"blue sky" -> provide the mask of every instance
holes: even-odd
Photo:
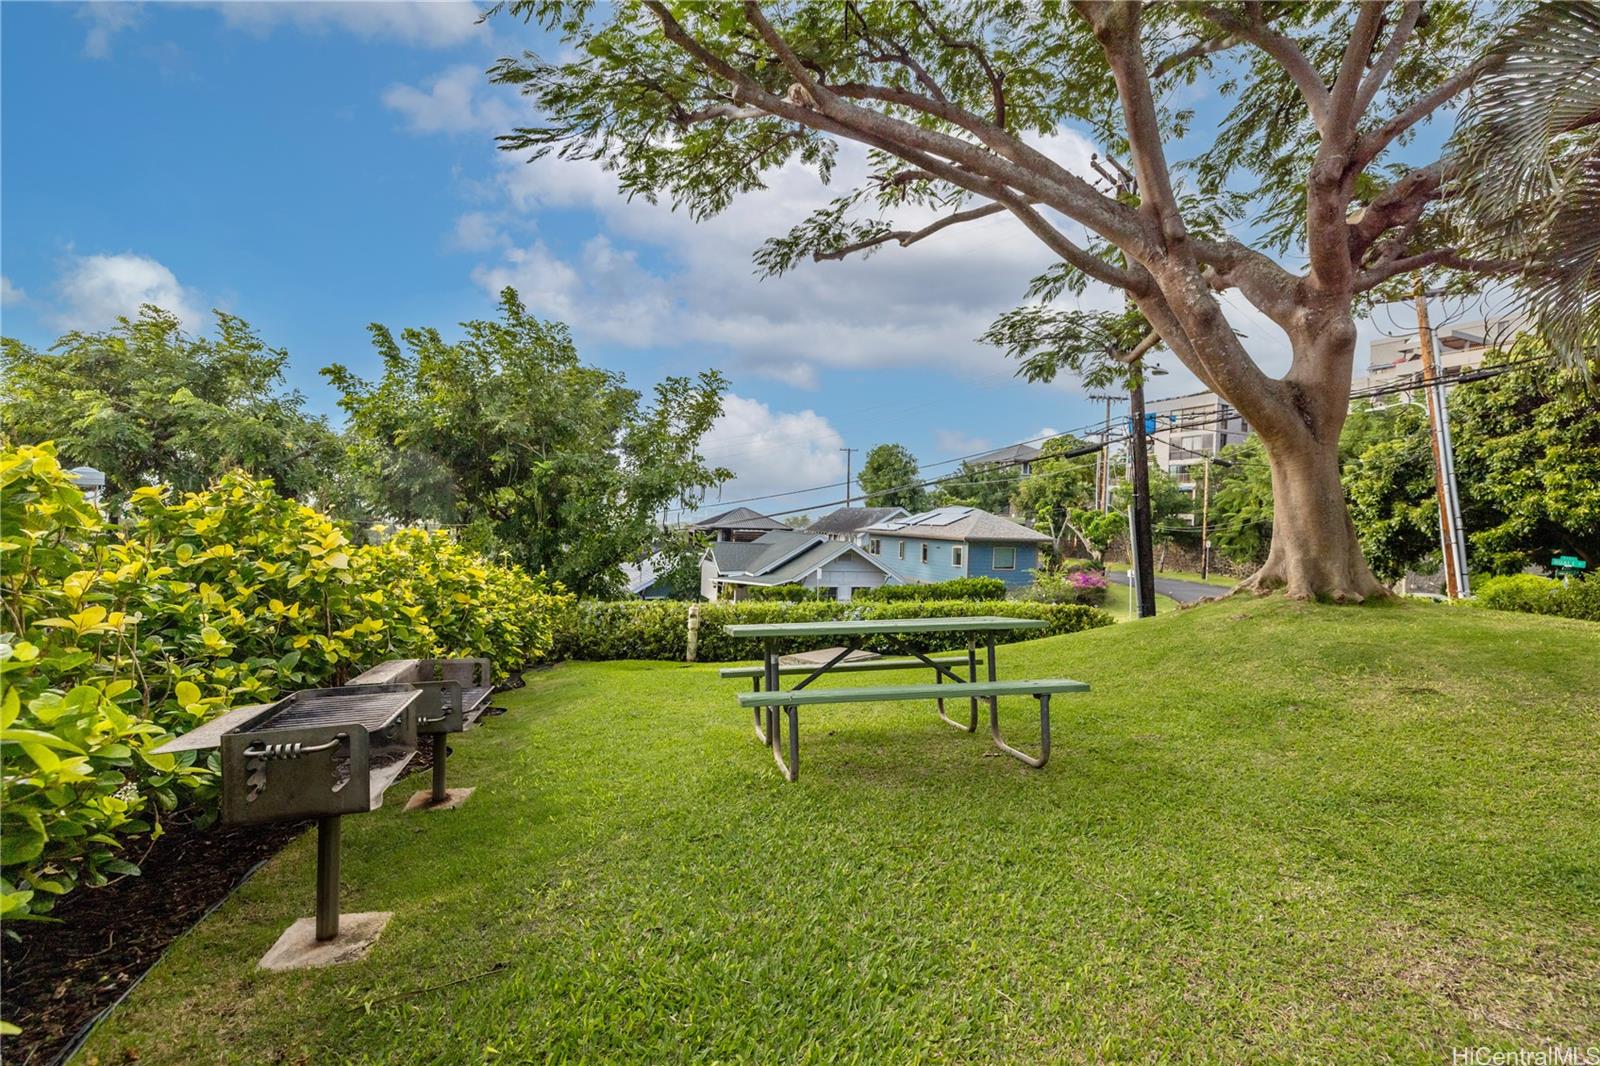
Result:
[[[219,307],[249,319],[269,343],[290,350],[292,382],[317,410],[339,416],[319,368],[338,360],[362,373],[375,370],[366,324],[440,326],[492,315],[494,290],[513,283],[535,311],[570,323],[586,360],[624,372],[635,387],[714,365],[732,378],[727,414],[706,444],[708,457],[740,475],[722,491],[724,501],[842,481],[845,448],[901,441],[927,462],[1093,423],[1099,409],[1073,381],[1046,387],[1017,382],[1006,359],[973,340],[993,316],[1016,302],[1049,255],[1015,225],[998,217],[860,262],[808,265],[781,279],[757,280],[749,253],[831,196],[813,175],[794,169],[708,224],[619,196],[610,177],[588,165],[549,160],[530,166],[495,149],[493,135],[534,116],[515,95],[488,85],[482,71],[498,55],[550,46],[532,29],[503,18],[478,26],[471,3],[131,4],[6,3],[0,9],[3,55],[0,272],[5,276],[4,333],[44,347],[66,328],[102,329],[145,299],[176,309],[191,328],[208,328],[207,309]],[[817,505],[838,496],[837,489],[753,504],[774,510]],[[1066,132],[1051,146],[1063,159],[1085,162],[1092,145]],[[1177,367],[1156,394],[1186,390],[1193,381]],[[849,149],[840,168],[844,180],[865,164]]]

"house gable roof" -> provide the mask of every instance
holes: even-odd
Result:
[[[883,535],[966,542],[1050,543],[1047,535],[991,513],[973,507],[944,507],[869,527],[865,532]]]
[[[726,512],[692,523],[690,528],[697,530],[715,530],[720,529],[743,530],[785,530],[789,528],[782,522],[754,511],[747,507],[738,507]]]
[[[1039,457],[1042,453],[1040,448],[1026,443],[1019,443],[991,451],[967,460],[968,466],[985,466],[983,465],[1029,462]]]
[[[786,529],[766,533],[754,540],[746,542],[716,542],[708,548],[721,576],[738,575],[759,576],[781,565],[791,558],[819,543],[829,543],[823,535]]]
[[[813,522],[805,531],[813,533],[836,534],[855,533],[874,525],[908,515],[907,509],[900,507],[841,507]]]
[[[798,582],[814,571],[852,553],[883,572],[887,576],[901,580],[901,575],[863,551],[852,542],[821,539],[814,544],[777,565],[757,574],[724,575],[722,579],[734,584],[770,586]]]

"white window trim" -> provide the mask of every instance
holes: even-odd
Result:
[[[928,544],[924,543],[920,545],[920,562],[925,565],[929,563],[930,556]]]
[[[900,560],[904,560],[906,556],[906,542],[903,540],[898,540],[898,557]]]
[[[952,547],[952,566],[962,566],[964,563],[964,551],[962,546],[958,545]]]
[[[995,547],[991,559],[991,569],[998,571],[1014,571],[1017,567],[1017,549],[1013,547]],[[998,563],[999,553],[1003,551],[1011,551],[1011,563],[1003,566]]]

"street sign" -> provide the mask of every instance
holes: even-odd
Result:
[[[1587,568],[1587,563],[1578,557],[1567,555],[1553,557],[1551,564],[1553,568],[1565,570],[1583,570]]]

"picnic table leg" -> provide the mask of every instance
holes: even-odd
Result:
[[[754,723],[754,731],[758,741],[764,745],[768,743],[768,737],[763,727],[763,717],[766,712],[765,708],[757,707],[753,709]],[[759,693],[762,689],[762,677],[752,678],[753,691]]]
[[[798,744],[798,706],[792,705],[772,709],[771,727],[773,740],[772,750],[775,761],[787,780],[793,782],[798,780],[799,753]],[[779,716],[780,712],[788,717],[788,761],[783,757],[782,720]]]
[[[778,658],[774,641],[767,640],[764,645],[763,661],[766,691],[776,691],[779,687]],[[755,730],[760,743],[771,746],[775,712],[771,706],[754,708]],[[765,730],[761,725],[765,715]]]
[[[970,733],[975,733],[978,722],[978,699],[974,696],[970,701],[969,722],[963,723],[946,716],[943,698],[936,700],[939,717],[949,725]],[[976,681],[976,637],[968,637],[968,657],[969,677],[970,681]],[[943,684],[943,671],[935,670],[936,684]]]
[[[1008,745],[1002,738],[998,718],[997,699],[991,699],[990,721],[992,741],[1002,751],[1018,759],[1030,767],[1042,768],[1048,760],[1050,752],[1050,720],[1049,715],[1050,693],[1039,693],[1035,695],[1039,702],[1041,730],[1041,754],[1037,757],[1031,756]]]

